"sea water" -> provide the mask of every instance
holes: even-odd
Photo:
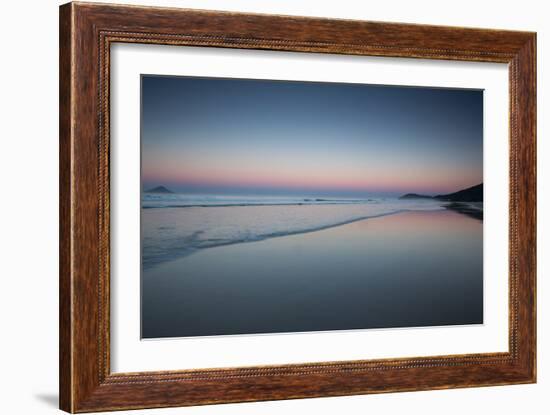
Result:
[[[144,271],[163,263],[181,258],[203,249],[318,231],[362,220],[410,211],[432,211],[445,209],[440,201],[428,199],[401,200],[397,198],[374,197],[370,198],[301,197],[259,196],[230,196],[145,193],[142,198],[141,226],[142,240],[142,267]]]

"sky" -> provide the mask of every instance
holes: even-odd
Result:
[[[483,179],[483,91],[459,89],[281,81],[160,76],[142,75],[141,106],[142,186],[144,190],[161,185],[177,192],[188,193],[248,195],[297,195],[342,196],[397,195],[411,192],[429,194],[449,193],[481,183]]]

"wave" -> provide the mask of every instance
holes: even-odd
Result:
[[[268,239],[321,231],[359,221],[411,211],[424,210],[443,210],[439,203],[409,203],[397,202],[376,205],[354,204],[337,205],[333,204],[310,205],[308,209],[301,209],[297,204],[255,205],[248,204],[244,206],[230,205],[236,209],[149,209],[142,212],[142,265],[144,270],[164,262],[188,256],[199,250],[242,243],[256,242]]]
[[[285,203],[286,202],[277,203],[243,203],[207,204],[176,204],[142,205],[142,209],[180,208],[193,208],[197,207],[206,208],[233,207],[243,207],[266,206],[291,206],[318,205],[323,204],[327,205],[354,204],[377,203],[379,202],[373,200],[363,201],[348,201],[326,200],[320,201],[291,202]]]

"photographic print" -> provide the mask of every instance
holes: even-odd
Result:
[[[317,82],[141,75],[141,334],[144,339],[160,338],[470,325],[483,323],[483,90]]]

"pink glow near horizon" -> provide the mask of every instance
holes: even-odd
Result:
[[[355,192],[422,192],[429,193],[450,192],[476,184],[476,174],[464,175],[464,171],[458,172],[451,169],[435,172],[430,168],[409,167],[395,167],[391,169],[370,168],[365,166],[356,167],[343,165],[336,168],[322,168],[322,166],[287,166],[281,165],[280,169],[275,169],[272,163],[263,165],[259,163],[227,163],[222,167],[210,164],[203,165],[186,163],[186,168],[160,163],[144,172],[144,181],[177,185],[265,188],[280,188],[312,190],[339,190]]]

